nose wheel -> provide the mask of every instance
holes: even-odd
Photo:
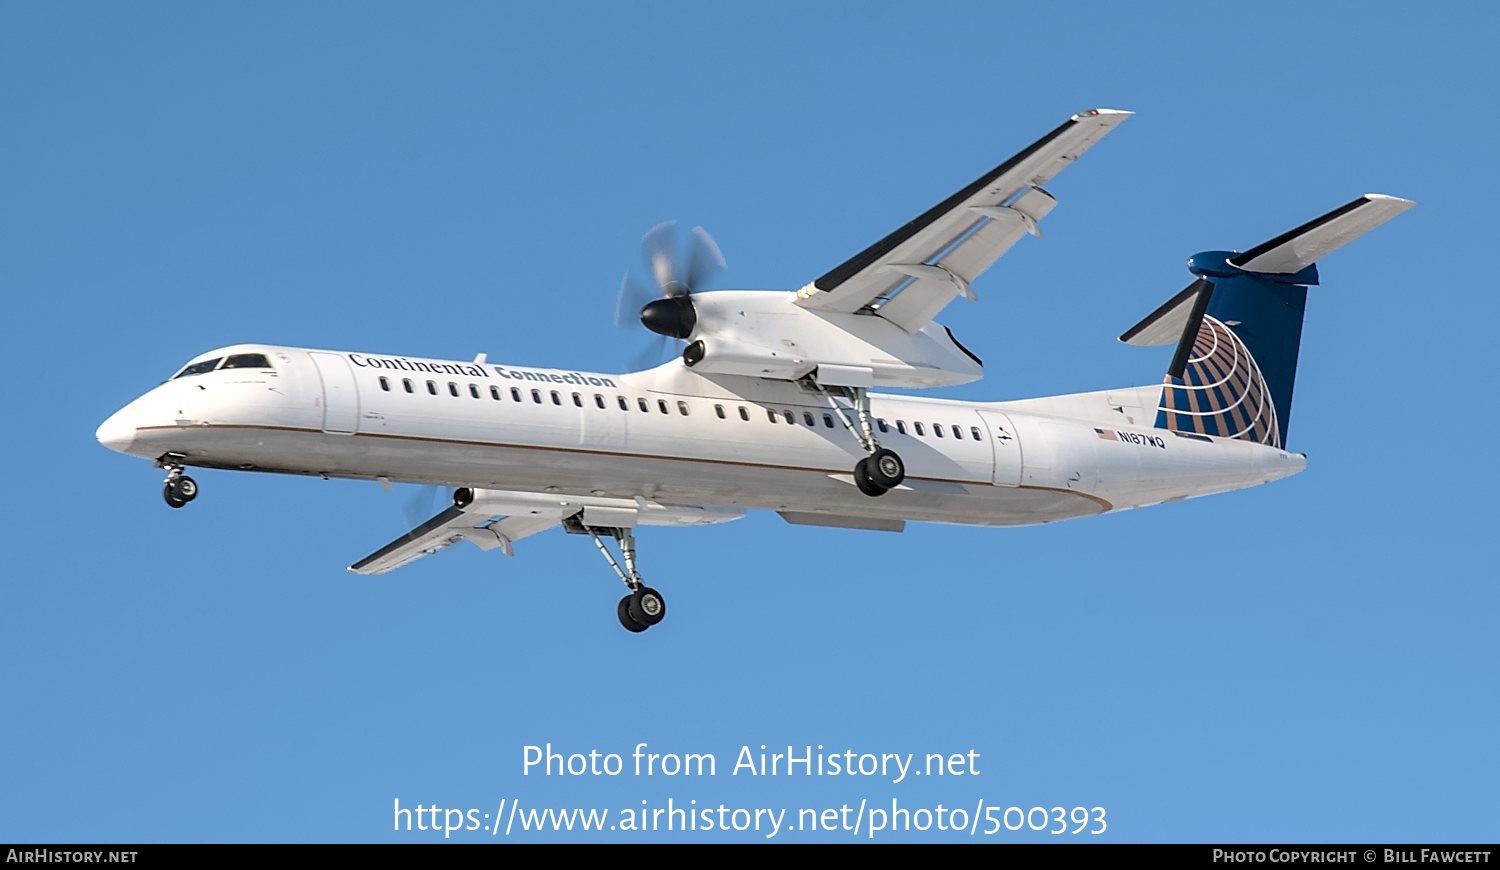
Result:
[[[195,499],[198,491],[196,482],[189,476],[183,475],[174,480],[170,480],[164,484],[163,493],[164,500],[171,508],[181,508]]]
[[[163,487],[163,498],[169,506],[175,509],[180,509],[197,497],[199,489],[196,481],[191,477],[184,474],[182,466],[167,459],[158,462],[159,466],[167,469],[168,474]]]

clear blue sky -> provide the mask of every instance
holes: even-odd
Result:
[[[1497,14],[1490,4],[1180,4],[762,3],[754,4],[10,3],[0,2],[0,245],[9,468],[0,597],[0,841],[433,841],[442,833],[392,831],[393,803],[493,811],[504,798],[531,807],[824,807],[1104,806],[1108,841],[1496,841],[1500,835],[1494,503],[1496,410],[1483,374],[1493,368]],[[1311,456],[1303,475],[1255,490],[1053,526],[1008,529],[914,526],[901,535],[791,527],[772,514],[706,530],[647,530],[643,569],[670,600],[671,617],[645,636],[626,635],[613,615],[619,586],[586,540],[553,532],[522,542],[514,559],[458,547],[376,580],[342,569],[403,530],[402,500],[373,484],[199,472],[204,495],[182,512],[161,504],[159,471],[94,443],[97,423],[203,350],[246,340],[613,372],[641,343],[612,327],[615,293],[646,229],[669,217],[711,228],[730,262],[725,287],[796,288],[906,221],[1081,109],[1094,105],[1139,113],[1050,185],[1059,208],[943,319],[988,363],[986,380],[946,394],[995,400],[1157,381],[1170,352],[1122,347],[1114,337],[1189,281],[1183,258],[1205,248],[1250,246],[1368,190],[1415,198],[1420,206],[1327,260],[1309,306],[1290,446]],[[741,745],[877,753],[977,753],[978,775],[940,778],[731,777]],[[523,776],[523,746],[550,743],[560,751],[714,753],[715,778]],[[614,834],[619,840],[755,840],[756,833]],[[1020,831],[982,840],[1089,840]],[[932,843],[953,836],[933,830],[886,836]],[[783,833],[777,840],[848,839],[848,834]]]

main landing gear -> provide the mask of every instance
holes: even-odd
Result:
[[[164,482],[163,497],[167,504],[174,509],[182,508],[197,497],[198,486],[193,478],[184,474],[180,460],[184,457],[174,454],[168,454],[157,460],[157,466],[167,470],[168,475]]]
[[[805,383],[826,398],[845,426],[858,440],[868,455],[854,464],[853,475],[856,486],[867,496],[878,497],[901,484],[905,477],[904,462],[895,451],[880,446],[871,419],[868,391],[863,387],[826,387],[809,378]],[[857,425],[849,418],[843,407],[834,398],[840,394],[852,401],[858,421]]]
[[[589,535],[602,555],[629,591],[617,604],[617,616],[622,626],[629,632],[640,633],[661,622],[666,614],[665,600],[657,590],[645,585],[640,576],[635,563],[636,550],[633,530],[628,527],[596,527],[584,525],[580,515],[575,515],[563,521],[564,528],[568,533]],[[621,560],[617,560],[601,537],[613,537],[620,548]]]

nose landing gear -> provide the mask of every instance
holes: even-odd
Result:
[[[157,461],[158,467],[166,469],[168,474],[163,487],[163,498],[171,508],[180,509],[196,498],[199,490],[196,481],[191,477],[184,474],[180,461],[183,457],[173,454],[167,454]]]

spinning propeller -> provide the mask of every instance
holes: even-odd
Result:
[[[685,246],[678,242],[676,221],[667,221],[652,228],[642,237],[642,248],[647,270],[656,287],[645,286],[628,272],[623,279],[617,303],[616,326],[623,329],[632,327],[637,320],[662,338],[649,345],[633,358],[632,367],[638,369],[659,363],[667,339],[683,340],[692,334],[698,318],[690,296],[701,289],[727,267],[722,252],[707,231],[695,226],[689,235]]]

